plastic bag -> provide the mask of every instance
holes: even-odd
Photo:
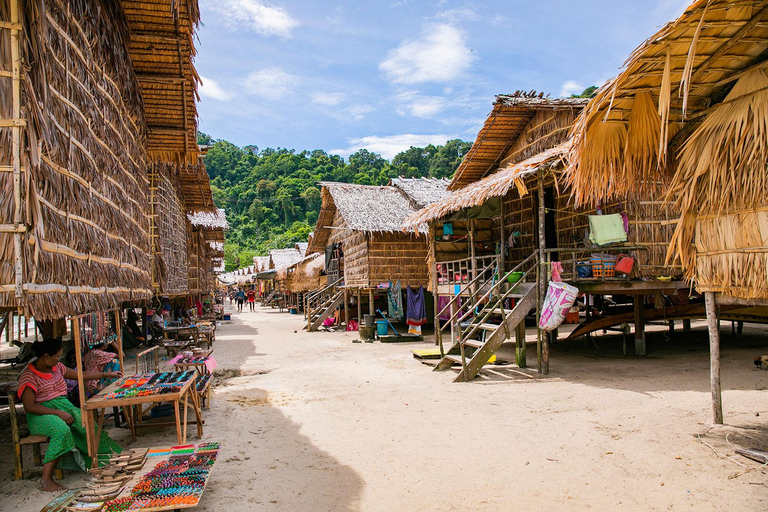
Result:
[[[539,327],[546,331],[551,331],[557,328],[565,319],[565,317],[577,298],[579,293],[577,288],[566,283],[550,281],[544,301],[539,322]]]

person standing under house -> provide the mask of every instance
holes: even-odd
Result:
[[[48,437],[49,442],[45,455],[40,486],[41,490],[52,492],[64,490],[63,486],[53,480],[53,473],[57,466],[63,469],[86,470],[90,468],[85,428],[81,418],[81,411],[66,398],[67,390],[65,379],[77,379],[77,372],[67,367],[59,361],[62,356],[62,342],[54,338],[48,338],[33,344],[33,349],[37,357],[27,365],[18,377],[19,387],[17,394],[25,408],[30,434]],[[98,454],[120,453],[123,449],[107,435],[106,431],[102,431],[98,450]],[[83,371],[84,380],[112,379],[122,377],[122,372],[99,372]]]
[[[250,309],[250,311],[255,311],[255,292],[253,289],[249,289],[246,295],[247,295],[247,299]]]
[[[238,289],[235,295],[236,300],[237,304],[238,312],[242,312],[245,295],[244,291],[242,289]]]

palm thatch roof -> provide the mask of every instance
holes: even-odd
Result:
[[[514,94],[496,96],[493,108],[480,131],[474,144],[459,166],[448,188],[450,190],[457,190],[469,184],[477,181],[506,165],[524,160],[565,140],[573,120],[589,100],[577,98],[549,98],[534,91],[526,92],[518,91]],[[529,126],[538,112],[541,121],[533,126]],[[531,140],[526,140],[528,132],[536,131],[532,134]]]
[[[514,184],[523,196],[528,192],[522,178],[528,175],[547,168],[562,166],[564,159],[570,148],[571,142],[569,140],[559,145],[520,162],[512,165],[480,180],[472,183],[457,191],[442,200],[414,213],[407,218],[403,225],[403,229],[413,229],[445,216],[456,211],[481,205],[491,198],[505,196]]]
[[[668,255],[680,260],[699,291],[712,291],[741,298],[768,298],[768,142],[768,0],[697,0],[676,20],[663,27],[630,55],[622,72],[601,89],[581,115],[574,129],[574,145],[569,158],[568,176],[576,203],[595,203],[609,199],[633,198],[650,190],[677,206],[681,214]]]
[[[255,268],[257,272],[260,272],[269,269],[270,260],[270,256],[257,256],[253,258],[253,263]]]
[[[448,179],[422,178],[407,178],[399,177],[390,179],[390,185],[397,188],[411,200],[416,208],[423,208],[439,201],[451,195],[447,188],[450,182]]]
[[[308,245],[308,242],[297,242],[294,247],[298,250],[302,257],[306,254],[307,249]]]
[[[404,220],[417,210],[412,201],[399,189],[393,186],[374,186],[329,182],[321,182],[322,205],[314,233],[307,248],[310,253],[323,251],[327,243],[335,215],[339,214],[345,224],[345,229],[370,233],[386,233],[401,232]]]
[[[130,32],[129,54],[140,86],[147,126],[147,154],[152,161],[185,163],[194,166],[198,163],[196,96],[199,78],[192,62],[195,54],[194,39],[195,31],[200,19],[200,13],[197,0],[120,0]],[[189,169],[190,177],[195,177],[197,169]]]
[[[269,251],[269,257],[270,259],[269,268],[279,270],[283,269],[302,259],[301,253],[294,247],[289,248],[272,250]]]
[[[216,209],[216,212],[202,211],[197,211],[186,214],[189,221],[193,226],[211,229],[222,229],[227,230],[229,226],[224,209]]]

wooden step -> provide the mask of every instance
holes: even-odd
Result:
[[[480,329],[481,329],[489,331],[496,331],[500,326],[501,328],[501,324],[483,323],[484,324],[475,325]],[[473,327],[471,326],[466,330],[469,330]]]
[[[484,346],[484,342],[478,340],[472,339],[466,339],[468,340],[464,340],[464,345],[476,348],[481,348]]]

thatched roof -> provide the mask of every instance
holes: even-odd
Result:
[[[768,251],[764,226],[768,208],[768,57],[768,1],[697,0],[676,20],[665,26],[629,55],[624,71],[602,88],[581,115],[575,127],[568,176],[576,203],[592,204],[611,199],[635,198],[650,193],[665,197],[681,211],[668,256],[680,260],[699,291],[711,291],[741,298],[768,298],[765,255]]]
[[[472,183],[457,191],[440,201],[410,215],[403,224],[403,228],[410,229],[428,223],[456,211],[481,205],[492,197],[500,197],[505,196],[514,184],[522,193],[526,191],[522,180],[525,176],[536,172],[544,168],[548,168],[560,165],[568,151],[571,145],[570,140],[555,147],[540,153],[528,159],[501,170],[476,182]]]
[[[193,226],[212,229],[217,228],[224,229],[228,229],[229,227],[226,217],[225,210],[217,208],[215,212],[199,211],[187,214],[187,218]]]
[[[538,139],[536,145],[528,146],[518,155],[506,155],[521,136],[525,135],[525,130],[537,112],[550,111],[572,112],[574,117],[589,100],[576,98],[550,98],[534,92],[526,93],[518,91],[513,95],[497,95],[492,110],[479,133],[475,142],[459,166],[449,186],[449,190],[456,190],[480,179],[495,171],[506,157],[511,156],[510,163],[516,163],[529,157],[562,141],[570,127],[571,120],[568,116],[550,132],[557,139],[553,144],[545,139]]]
[[[269,269],[270,260],[270,256],[254,256],[253,259],[254,268],[255,266],[257,272],[263,271]]]
[[[626,61],[624,71],[604,86],[586,107],[574,129],[575,142],[570,168],[575,199],[580,202],[601,200],[608,197],[620,197],[637,192],[637,187],[643,182],[637,177],[664,180],[664,173],[657,170],[660,156],[663,167],[669,147],[670,158],[674,159],[674,152],[690,134],[690,127],[677,132],[684,122],[695,124],[710,112],[714,104],[720,103],[738,78],[750,68],[768,65],[765,53],[768,49],[768,1],[697,0],[676,20],[670,22],[636,49]],[[628,133],[631,113],[647,109],[636,100],[649,98],[641,92],[649,92],[651,101],[648,126]],[[629,165],[625,165],[624,144],[629,141],[637,147]],[[612,146],[600,141],[607,138],[616,139]],[[614,179],[606,180],[601,177],[608,172]]]
[[[307,249],[308,245],[308,242],[297,242],[294,247],[298,250],[302,257],[306,254]]]
[[[269,268],[279,270],[287,267],[300,260],[302,257],[298,250],[293,247],[289,248],[272,250],[268,251],[270,260]]]
[[[130,31],[129,54],[140,85],[147,124],[147,151],[151,160],[167,162],[171,161],[197,165],[199,150],[197,144],[197,112],[195,103],[199,78],[193,64],[195,30],[199,22],[200,13],[197,0],[120,0]]]
[[[451,181],[447,179],[421,178],[407,178],[399,177],[390,179],[390,185],[396,187],[410,199],[417,208],[422,208],[435,203],[449,196],[450,192],[446,189]]]

